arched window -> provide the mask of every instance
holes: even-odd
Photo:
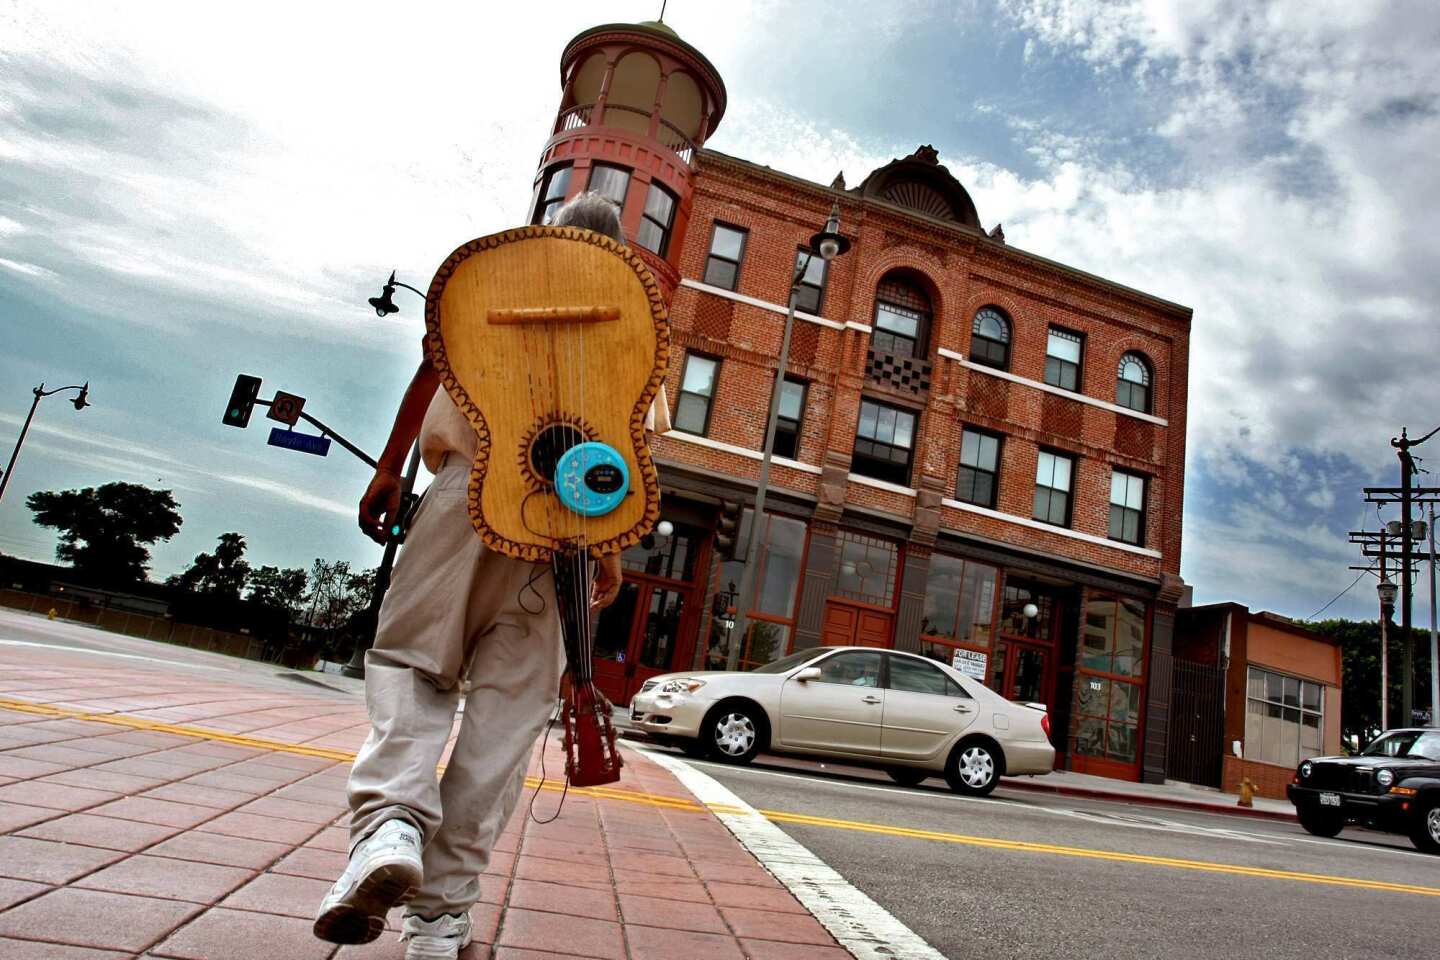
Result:
[[[877,289],[877,301],[871,347],[876,351],[900,357],[923,357],[926,352],[926,344],[931,316],[931,305],[929,297],[920,285],[902,274],[892,273],[883,277]]]
[[[1128,352],[1122,356],[1119,364],[1117,378],[1117,404],[1144,413],[1149,413],[1151,409],[1151,373],[1149,364],[1142,355],[1134,352]]]
[[[987,306],[980,309],[975,316],[972,331],[970,358],[973,362],[1003,370],[1008,369],[1011,334],[1011,327],[1008,319],[997,307]]]

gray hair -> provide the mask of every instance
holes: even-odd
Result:
[[[556,214],[552,222],[555,226],[569,226],[591,230],[609,237],[624,245],[626,242],[620,219],[620,209],[613,201],[593,191],[586,191],[564,204]]]

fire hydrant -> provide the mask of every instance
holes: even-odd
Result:
[[[1249,778],[1243,778],[1240,785],[1239,793],[1238,806],[1248,808],[1253,806],[1253,799],[1255,786]]]

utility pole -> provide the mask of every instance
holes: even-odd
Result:
[[[1401,468],[1401,551],[1400,571],[1402,643],[1402,725],[1407,726],[1413,724],[1414,664],[1414,644],[1411,632],[1412,593],[1411,572],[1413,538],[1412,515],[1412,477],[1417,471],[1410,450],[1440,431],[1439,427],[1417,440],[1410,440],[1403,425],[1400,438],[1392,438],[1391,443],[1396,449]]]
[[[1437,640],[1437,595],[1435,529],[1435,506],[1433,500],[1429,504],[1429,518],[1428,527],[1430,563],[1430,725],[1440,727],[1440,644]]]
[[[1381,676],[1380,719],[1380,733],[1389,729],[1388,705],[1388,647],[1387,622],[1393,608],[1395,590],[1393,585],[1388,581],[1386,567],[1385,536],[1383,530],[1380,535],[1380,582],[1379,586],[1380,604],[1380,672]]]

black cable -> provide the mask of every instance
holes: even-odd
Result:
[[[536,817],[534,811],[535,802],[548,777],[545,764],[545,748],[548,743],[548,738],[559,715],[558,710],[548,722],[542,742],[541,759],[542,776],[533,793],[526,813],[532,821],[541,826],[555,821],[561,814],[565,800],[568,795],[569,777],[566,777],[559,803],[555,812],[549,819],[541,820]],[[565,709],[563,699],[557,698],[561,710]]]
[[[1322,613],[1352,589],[1368,573],[1373,571],[1375,565],[1373,564],[1365,570],[1361,571],[1354,581],[1313,614],[1304,619],[1308,621],[1312,620],[1321,613]]]
[[[532,572],[527,581],[517,594],[517,603],[524,612],[532,616],[539,616],[545,611],[545,598],[535,587],[535,583],[544,576],[548,569],[544,564],[535,564]],[[525,594],[527,590],[535,596],[538,604],[537,609],[532,609],[525,604]]]

